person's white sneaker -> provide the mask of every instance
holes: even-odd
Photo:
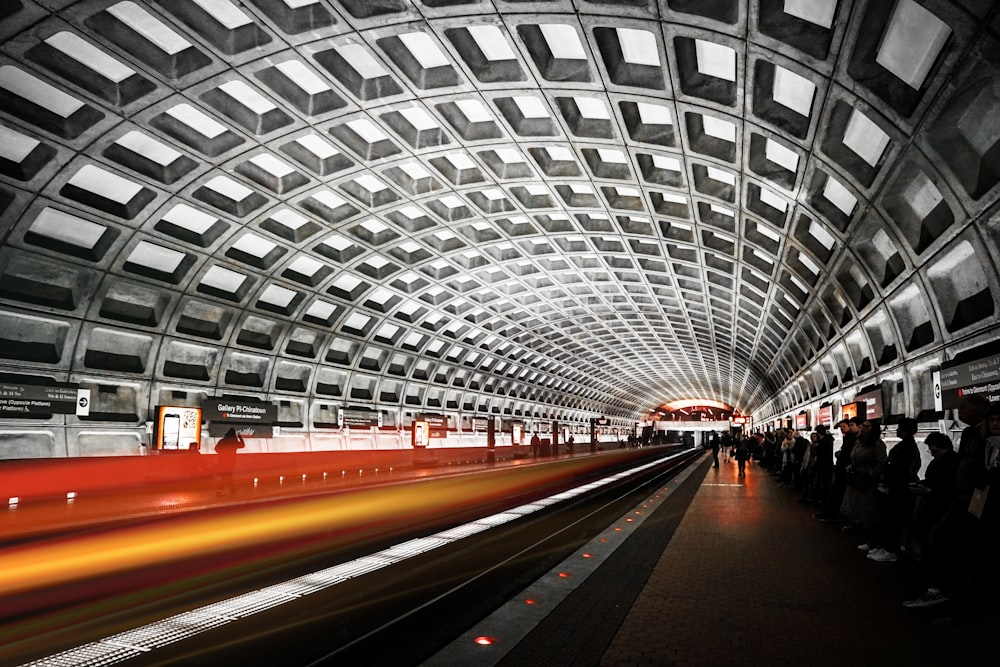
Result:
[[[881,548],[876,548],[868,551],[867,558],[874,559],[878,555],[884,552],[885,550]]]
[[[865,552],[871,551],[872,547],[867,543],[865,543],[857,546],[858,550]]]
[[[878,550],[880,551],[868,554],[868,558],[877,562],[898,562],[898,557],[895,553],[884,550]]]

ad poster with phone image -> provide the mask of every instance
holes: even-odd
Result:
[[[158,406],[154,448],[158,450],[188,450],[193,445],[200,447],[202,412],[200,408],[174,406]]]

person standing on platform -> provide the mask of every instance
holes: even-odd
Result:
[[[720,440],[719,434],[717,432],[713,432],[711,438],[711,447],[713,458],[713,468],[719,468],[719,453],[721,445]]]
[[[539,455],[539,453],[541,442],[537,431],[535,431],[532,436],[530,441],[530,445],[531,453],[533,458],[537,458]]]
[[[868,553],[868,558],[880,562],[896,562],[901,545],[904,539],[903,531],[913,513],[913,498],[908,486],[917,481],[921,462],[919,450],[915,440],[918,424],[915,419],[902,418],[897,426],[897,435],[901,440],[888,452],[887,463],[879,489],[882,494],[879,498],[884,505],[879,546]]]
[[[829,494],[834,465],[834,440],[826,425],[820,424],[815,429],[818,439],[815,449],[815,457],[813,465],[813,480],[811,492],[809,496],[809,503],[824,504]]]
[[[962,397],[958,410],[958,419],[967,425],[962,431],[958,450],[954,492],[942,517],[931,529],[929,537],[929,564],[928,587],[920,597],[903,603],[908,608],[932,607],[948,601],[951,597],[968,592],[966,586],[972,563],[976,561],[975,546],[980,519],[970,511],[977,487],[986,482],[988,476],[985,458],[986,449],[983,428],[991,405],[984,395],[969,394]]]
[[[738,436],[735,445],[735,455],[738,465],[739,476],[745,476],[746,472],[746,463],[750,455],[750,451],[746,441],[742,436]]]
[[[861,425],[858,439],[851,453],[851,460],[848,472],[848,486],[843,500],[842,512],[854,526],[860,530],[864,541],[857,548],[868,553],[876,536],[879,519],[876,502],[877,487],[885,467],[887,459],[886,446],[880,437],[881,429],[877,421],[865,419]]]
[[[912,529],[915,544],[918,551],[921,579],[927,582],[933,582],[934,555],[930,542],[930,532],[947,511],[954,496],[958,458],[951,440],[944,433],[932,432],[925,438],[925,444],[928,448],[932,457],[924,473],[924,479],[908,486],[916,501],[916,509],[913,516]]]
[[[227,485],[230,495],[234,494],[236,490],[234,479],[234,474],[237,451],[245,447],[245,443],[243,439],[237,432],[235,428],[230,428],[215,446],[215,452],[219,456],[218,465],[220,484],[216,494],[222,494],[222,485]]]
[[[780,470],[780,486],[789,486],[792,482],[794,459],[794,449],[796,441],[796,432],[789,428],[785,433],[784,437],[781,441],[780,448],[781,463]]]
[[[841,420],[837,426],[841,429],[842,437],[842,445],[836,454],[833,475],[830,490],[823,510],[813,516],[824,522],[836,523],[840,518],[840,510],[847,486],[847,468],[850,462],[850,455],[855,445],[861,421],[857,418]]]

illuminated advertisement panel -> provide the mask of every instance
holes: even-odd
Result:
[[[511,438],[511,442],[513,446],[518,446],[522,444],[523,440],[523,425],[519,423],[512,424]]]
[[[807,414],[799,414],[795,416],[795,426],[797,430],[803,430],[809,428],[809,420]]]
[[[430,436],[430,424],[426,421],[414,421],[412,425],[412,446],[415,448],[423,448],[427,446]]]
[[[830,426],[833,421],[833,406],[825,406],[820,408],[819,407],[818,418],[818,424]]]
[[[880,419],[883,415],[883,407],[882,392],[880,388],[864,394],[858,395],[855,399],[855,403],[857,407],[858,415],[868,420]]]
[[[858,416],[857,413],[857,403],[848,403],[843,405],[841,411],[841,420],[847,420],[852,419]]]
[[[174,406],[157,406],[156,411],[156,427],[154,449],[159,450],[185,450],[191,448],[192,443],[200,448],[202,413],[201,408]]]

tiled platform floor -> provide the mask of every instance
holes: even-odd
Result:
[[[997,664],[997,641],[975,629],[948,624],[948,620],[916,615],[900,606],[905,594],[904,565],[870,562],[857,548],[857,540],[811,518],[814,508],[796,503],[797,493],[779,486],[767,472],[751,464],[744,479],[738,476],[736,464],[724,462],[718,470],[706,464],[688,481],[702,484],[677,529],[599,664],[609,667],[638,666],[770,665],[893,666]],[[968,646],[978,652],[973,663]]]

